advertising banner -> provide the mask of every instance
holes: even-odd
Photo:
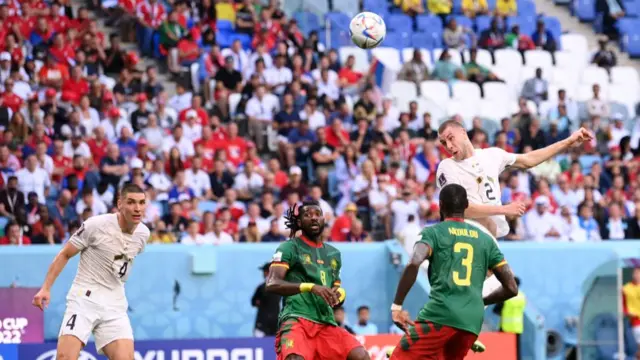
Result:
[[[252,338],[183,340],[135,341],[135,360],[275,360],[274,343],[275,338]],[[465,358],[471,360],[516,360],[516,353],[515,338],[512,334],[496,333],[482,333],[480,339],[487,347],[487,351],[482,354],[470,354]],[[0,345],[0,360],[55,360],[56,350],[56,342],[42,344]],[[385,360],[387,349],[396,346],[401,336],[397,335],[358,336],[358,338],[369,353],[372,360]],[[105,356],[98,356],[93,343],[89,343],[82,352],[78,360],[106,360]]]
[[[32,299],[39,289],[33,288],[0,288],[0,344],[41,343],[44,341],[44,316],[42,311],[32,306]]]
[[[516,347],[515,336],[512,334],[493,332],[481,333],[479,339],[487,348],[484,353],[476,354],[471,352],[464,358],[470,360],[516,360]],[[388,349],[395,347],[398,343],[401,337],[400,335],[374,335],[372,336],[359,336],[358,338],[368,351],[372,360],[382,360],[386,359],[386,353]]]

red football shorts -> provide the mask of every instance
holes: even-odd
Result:
[[[410,327],[410,336],[405,334],[400,341],[392,353],[391,360],[413,360],[417,359],[434,360],[462,360],[466,355],[477,338],[477,335],[466,331],[430,322],[416,322],[414,327]]]
[[[354,349],[363,345],[356,338],[341,327],[316,323],[302,318],[291,318],[282,323],[277,333],[275,342],[277,358],[279,360],[285,360],[287,356],[293,354],[301,356],[306,360],[329,360],[346,359],[349,353]]]

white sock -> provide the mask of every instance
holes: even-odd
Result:
[[[483,297],[486,296],[491,293],[497,289],[501,286],[501,284],[497,278],[493,274],[484,281],[482,293]],[[487,307],[486,305],[485,308]]]

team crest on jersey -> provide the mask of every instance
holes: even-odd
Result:
[[[311,258],[312,257],[308,254],[304,254],[303,257],[303,263],[306,264],[310,264],[312,263]]]
[[[332,259],[330,264],[331,268],[335,271],[337,268],[338,264],[336,259],[334,259],[336,258]]]
[[[294,346],[294,340],[292,339],[284,339],[284,347],[287,348],[293,348]]]
[[[282,259],[282,252],[278,251],[273,255],[272,260],[274,262],[280,262]]]
[[[447,182],[446,178],[443,172],[439,177],[438,180],[440,187],[443,187]]]
[[[317,263],[323,265],[324,263],[325,262],[321,259],[317,259]]]

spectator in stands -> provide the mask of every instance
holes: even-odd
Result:
[[[526,226],[526,233],[528,238],[536,241],[540,241],[552,239],[560,239],[561,235],[560,231],[557,226],[558,220],[555,215],[548,211],[550,203],[549,197],[542,195],[535,198],[535,208],[526,213],[524,222]]]
[[[37,159],[34,153],[25,159],[25,167],[16,172],[16,176],[18,180],[18,184],[20,191],[24,193],[35,192],[37,195],[39,204],[45,204],[47,195],[48,195],[51,184],[49,174],[43,169],[38,166]]]
[[[333,309],[334,317],[336,322],[338,326],[343,328],[348,332],[351,334],[356,335],[352,328],[348,325],[346,324],[346,320],[344,308],[342,306],[338,306]]]
[[[593,96],[587,103],[587,109],[589,116],[593,116],[608,117],[610,113],[610,109],[607,101],[600,99],[600,91],[601,89],[599,84],[593,84],[592,89]]]
[[[451,61],[451,56],[448,50],[444,49],[434,67],[434,69],[431,75],[432,79],[448,82],[452,80],[456,77],[456,72],[461,71],[461,67]]]
[[[609,72],[611,68],[617,65],[617,58],[615,53],[608,47],[609,39],[605,36],[598,40],[599,48],[597,52],[592,56],[591,63],[603,68]]]
[[[535,73],[535,77],[527,80],[525,82],[522,89],[521,95],[524,99],[529,100],[535,102],[537,106],[543,101],[547,100],[548,96],[548,89],[549,85],[547,80],[543,78],[542,68],[536,68]]]
[[[4,217],[12,221],[22,224],[26,224],[26,212],[25,205],[26,201],[24,193],[18,189],[18,178],[14,175],[8,176],[8,179],[5,188],[0,191],[0,216]]]
[[[495,16],[505,18],[515,16],[518,14],[517,0],[498,0],[496,3]]]
[[[404,13],[410,16],[415,16],[421,14],[423,14],[425,10],[423,6],[423,1],[419,0],[394,0],[394,5],[401,8]]]
[[[422,52],[418,49],[414,49],[413,54],[411,61],[405,62],[398,75],[398,80],[410,81],[415,83],[417,87],[422,81],[428,80],[429,76],[429,69],[426,64],[422,58]]]
[[[371,242],[372,240],[370,234],[364,231],[363,224],[361,220],[356,219],[352,223],[351,230],[347,233],[346,238],[346,242]]]
[[[443,43],[445,47],[453,49],[461,50],[467,47],[467,38],[471,44],[475,43],[475,35],[472,29],[470,29],[458,24],[455,18],[451,17],[448,21],[444,29],[443,36]]]
[[[370,318],[370,311],[369,306],[363,305],[358,307],[357,312],[358,318],[358,322],[353,326],[353,330],[356,335],[378,335],[378,330],[376,325],[369,322]]]
[[[618,19],[625,17],[625,7],[623,1],[613,0],[597,0],[595,3],[595,9],[597,16],[602,16],[602,33],[608,37],[611,40],[615,42],[619,40],[620,34],[617,24]]]
[[[214,226],[212,231],[206,233],[205,236],[211,239],[211,243],[214,245],[230,244],[234,242],[234,240],[232,236],[224,230],[224,225],[222,220],[218,218],[214,222]]]
[[[151,47],[153,43],[153,33],[159,29],[166,17],[166,11],[164,5],[158,2],[158,0],[144,0],[137,5],[137,17],[138,23],[137,38],[140,50],[143,56],[153,56],[153,51]]]
[[[18,246],[27,245],[31,245],[31,241],[30,238],[24,235],[20,225],[14,222],[9,222],[5,227],[4,232],[5,236],[0,239],[0,245],[20,245]]]
[[[261,242],[281,242],[286,240],[286,237],[280,232],[280,228],[277,219],[274,219],[270,221],[270,226],[269,231],[264,234],[261,239]]]
[[[588,204],[581,204],[578,212],[579,214],[579,228],[577,233],[575,237],[574,236],[574,241],[601,241],[600,231],[600,227],[597,221],[594,217],[593,207]]]
[[[505,46],[509,48],[513,48],[520,51],[524,60],[524,52],[528,50],[532,50],[536,48],[535,44],[529,35],[520,33],[520,25],[516,24],[512,26],[511,32],[505,35]]]
[[[499,18],[495,17],[491,19],[490,27],[482,32],[479,39],[478,43],[478,47],[492,51],[503,48],[504,46],[504,31]],[[515,2],[515,0],[506,0],[509,2]],[[502,3],[502,0],[499,2]]]
[[[545,23],[542,17],[537,20],[536,27],[536,31],[532,35],[532,39],[537,48],[545,50],[551,53],[552,57],[554,56],[554,53],[557,49],[557,40],[554,36],[552,32],[546,29]]]
[[[489,15],[489,9],[488,4],[486,0],[462,0],[462,11],[465,16],[469,18],[473,19],[477,16],[484,15]]]
[[[472,48],[469,52],[469,61],[465,62],[463,66],[466,75],[468,80],[477,84],[482,87],[482,85],[486,82],[498,81],[503,82],[497,76],[486,67],[478,63],[477,62],[477,48]]]
[[[442,24],[446,23],[447,17],[451,14],[453,6],[453,2],[450,0],[427,0],[427,7],[430,13],[439,16],[442,20]]]
[[[244,0],[236,9],[236,13],[235,28],[236,32],[253,36],[256,23],[259,21],[257,11],[256,13],[256,8],[251,0]]]
[[[628,238],[629,224],[625,218],[623,218],[623,213],[621,208],[617,203],[613,203],[609,206],[608,213],[608,218],[605,223],[601,230],[601,235],[602,239],[617,240],[622,240]]]

